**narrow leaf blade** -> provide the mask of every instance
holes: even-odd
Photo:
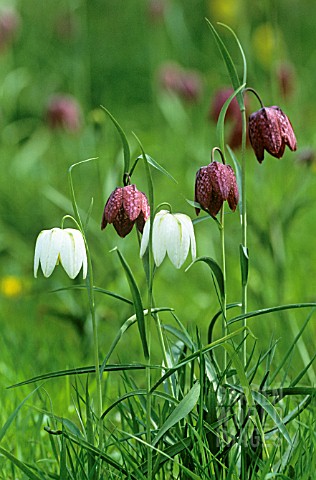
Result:
[[[180,402],[167,419],[158,432],[153,442],[153,446],[155,446],[166,432],[177,423],[189,414],[193,409],[197,402],[199,398],[200,392],[200,385],[197,381],[193,386],[188,393]]]

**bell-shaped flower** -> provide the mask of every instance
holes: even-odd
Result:
[[[114,190],[107,201],[103,212],[101,227],[102,230],[109,224],[113,223],[115,229],[120,237],[124,237],[130,233],[135,223],[138,229],[142,234],[144,225],[150,214],[150,209],[146,195],[142,192],[138,191],[135,185],[129,185],[124,187],[119,187]]]
[[[203,209],[207,210],[214,218],[220,210],[225,200],[227,200],[231,210],[235,212],[239,199],[239,194],[236,180],[234,172],[231,166],[213,161],[209,165],[200,168],[196,175],[195,190],[195,201],[199,203]],[[197,216],[201,209],[196,208]]]
[[[156,215],[153,222],[152,243],[152,248],[154,260],[156,267],[160,265],[167,254],[174,266],[179,269],[182,266],[188,255],[191,246],[192,261],[196,259],[196,244],[193,226],[191,219],[186,215],[181,213],[173,214],[166,210],[161,210]],[[148,246],[150,234],[150,219],[145,224],[143,235],[141,243],[140,256],[143,256]]]
[[[283,156],[286,144],[292,151],[296,151],[296,138],[290,121],[280,108],[276,106],[272,106],[270,107],[264,107],[250,115],[249,120],[249,138],[257,159],[261,163],[264,159],[264,149],[273,156],[280,159]]]
[[[60,263],[63,267],[69,277],[73,279],[77,276],[82,267],[83,271],[83,278],[85,279],[87,275],[87,257],[85,243],[82,234],[79,230],[70,228],[63,229],[57,228],[53,228],[50,230],[45,230],[41,231],[36,240],[34,263],[34,276],[37,277],[37,272],[40,264],[43,273],[45,277],[49,277],[52,273],[56,265]]]

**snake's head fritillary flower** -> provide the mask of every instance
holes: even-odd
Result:
[[[199,203],[202,207],[215,217],[220,210],[225,200],[227,200],[231,210],[235,212],[239,199],[239,194],[235,175],[231,166],[213,161],[207,166],[201,167],[196,174],[195,191],[195,201]],[[197,216],[201,209],[196,208]]]
[[[87,275],[87,257],[85,243],[82,234],[79,230],[70,228],[62,229],[56,227],[49,230],[45,230],[41,231],[36,240],[34,263],[34,275],[36,279],[39,266],[40,265],[44,276],[49,277],[52,273],[56,265],[60,263],[63,267],[69,277],[73,280],[78,274],[82,267],[83,271],[83,278],[85,279]]]
[[[283,156],[286,144],[293,152],[297,149],[296,138],[292,126],[288,118],[278,106],[273,106],[269,107],[264,107],[249,116],[249,138],[257,159],[261,163],[264,159],[264,149],[273,156],[280,159]]]
[[[113,223],[115,229],[120,237],[124,237],[130,233],[135,223],[139,231],[143,233],[144,225],[150,214],[150,209],[146,195],[142,192],[138,191],[134,184],[123,187],[119,187],[114,190],[107,201],[103,213],[101,227],[102,230],[109,224]]]
[[[50,127],[53,129],[61,128],[69,132],[77,132],[81,127],[82,121],[81,114],[81,110],[79,105],[76,99],[70,95],[56,94],[50,98],[47,106],[46,113],[47,121]]]
[[[193,226],[191,219],[187,215],[179,213],[173,214],[166,210],[161,210],[156,215],[153,222],[152,243],[153,256],[156,266],[160,265],[167,254],[174,266],[179,269],[182,266],[188,255],[191,246],[192,261],[196,259],[196,244]],[[140,255],[142,258],[148,246],[150,234],[150,219],[145,223],[144,232],[141,244]]]

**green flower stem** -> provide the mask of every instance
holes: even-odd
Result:
[[[227,319],[226,315],[227,305],[226,280],[226,265],[225,244],[225,240],[224,217],[224,202],[220,212],[220,224],[221,222],[220,235],[221,248],[222,266],[223,279],[224,289],[224,293],[222,301],[222,337],[226,337],[227,333]],[[226,370],[227,364],[227,353],[225,348],[224,350],[223,372],[227,371]],[[225,379],[226,375],[224,375],[223,380],[225,384]]]
[[[245,253],[247,250],[247,220],[246,197],[246,125],[247,125],[245,108],[241,109],[242,119],[242,146],[241,150],[242,176],[241,182],[242,194],[242,209],[241,216],[242,238],[242,245]],[[242,314],[245,314],[247,311],[247,278],[242,279]],[[247,324],[246,319],[243,320],[244,334],[244,339],[242,349],[243,364],[246,365],[247,361],[246,334],[246,328]]]
[[[94,358],[96,381],[97,390],[96,409],[96,416],[98,420],[99,448],[102,449],[103,441],[103,427],[101,415],[102,415],[102,389],[99,365],[99,357],[98,334],[95,310],[95,302],[93,274],[92,260],[82,221],[78,210],[72,178],[72,169],[76,166],[94,159],[88,159],[70,166],[68,173],[69,183],[73,208],[77,223],[82,234],[85,244],[87,256],[88,269],[88,273],[86,282],[89,301],[89,305],[92,324],[94,348]]]

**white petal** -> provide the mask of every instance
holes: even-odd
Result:
[[[184,214],[176,214],[175,216],[179,219],[185,228],[190,241],[191,247],[191,253],[193,262],[196,258],[196,243],[193,225],[192,221],[189,216],[188,216]]]
[[[58,261],[59,254],[62,241],[62,230],[59,228],[52,228],[54,229],[44,231],[40,241],[40,247],[39,258],[44,277],[49,277],[52,273]]]
[[[87,262],[86,253],[84,242],[81,232],[78,230],[69,228],[63,230],[63,239],[60,251],[60,261],[63,267],[70,278],[73,279],[77,276],[82,266],[84,271],[83,274],[86,275],[87,265],[86,267]]]
[[[37,273],[39,265],[39,263],[42,247],[43,238],[47,232],[47,230],[45,230],[40,232],[37,238],[35,246],[34,263],[34,277],[37,278]]]
[[[149,241],[150,225],[150,218],[148,218],[148,219],[145,223],[142,237],[140,251],[140,257],[143,257],[147,249]]]
[[[176,268],[180,268],[184,262],[188,254],[189,248],[190,243],[189,236],[185,227],[177,216],[177,214],[172,215],[173,219],[173,223],[172,232],[170,232],[167,251],[168,251],[168,255],[173,264]]]
[[[167,243],[168,239],[165,233],[167,224],[167,231],[168,229],[168,222],[170,215],[169,211],[164,210],[160,210],[156,215],[153,224],[152,246],[154,259],[156,265],[159,266],[162,262],[165,257],[167,249]]]

